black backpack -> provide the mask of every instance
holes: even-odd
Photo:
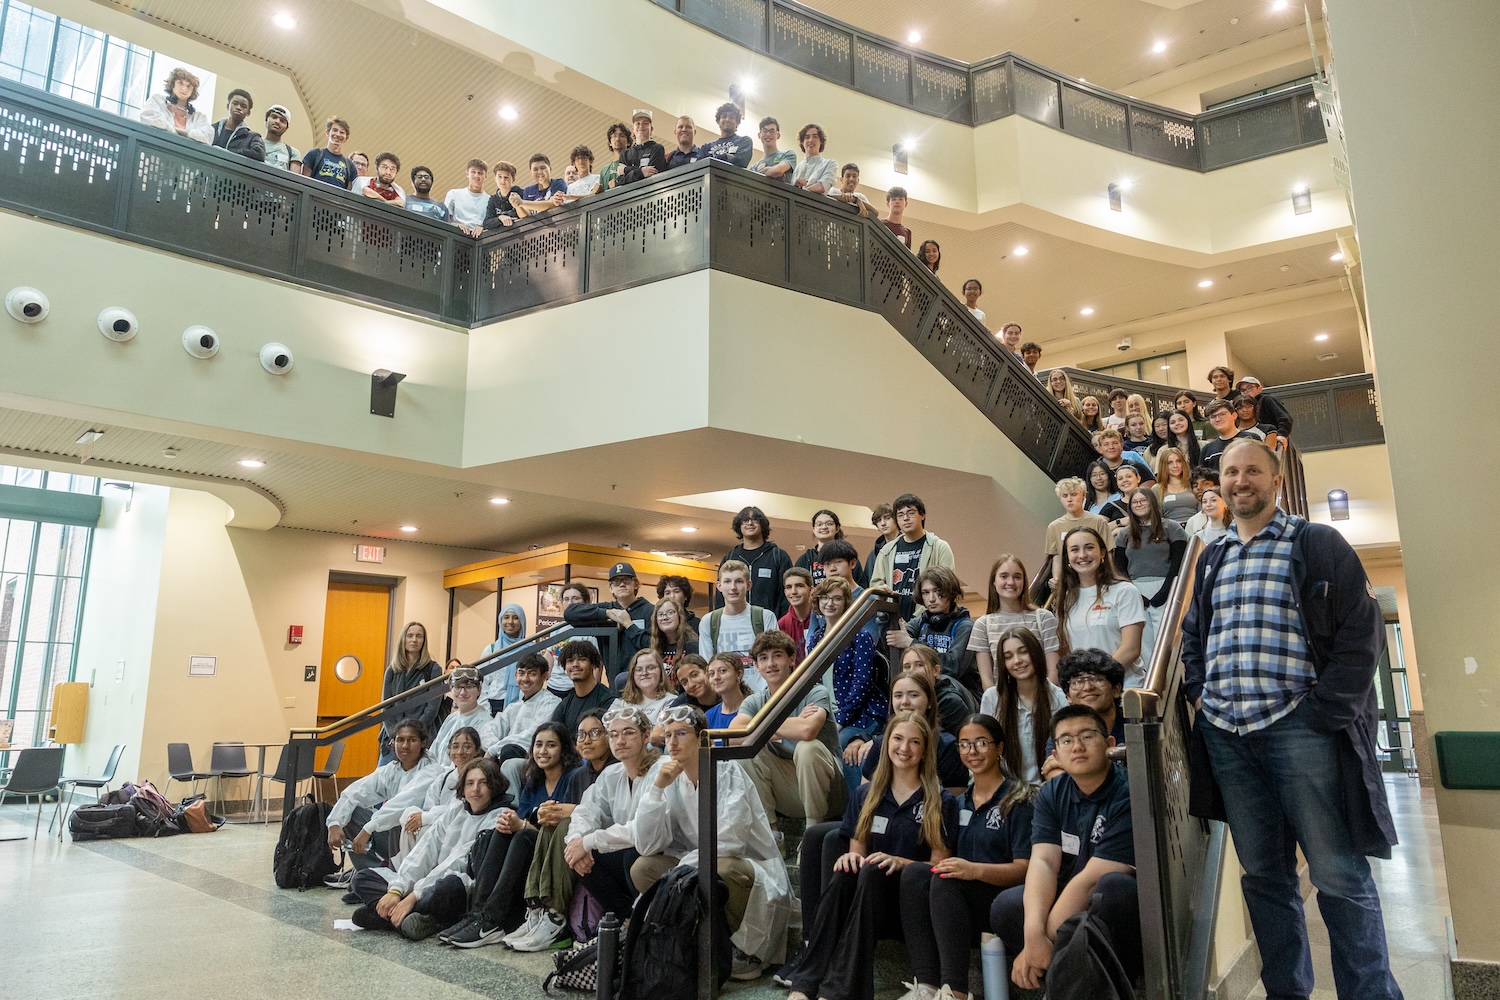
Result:
[[[696,1000],[698,976],[698,925],[701,918],[697,869],[686,866],[674,867],[637,899],[622,951],[625,957],[619,1000]],[[723,908],[729,896],[723,881],[715,876],[714,907],[709,917],[716,921],[715,979],[720,990],[728,978],[731,965],[730,933]]]
[[[295,808],[284,821],[274,854],[273,867],[275,881],[279,887],[302,890],[323,885],[324,878],[342,868],[342,853],[337,860],[328,844],[327,819],[332,807],[326,803],[307,803]]]
[[[1135,996],[1131,980],[1113,949],[1108,929],[1089,909],[1067,919],[1058,929],[1053,956],[1047,974],[1047,1000],[1134,1000]]]
[[[72,812],[69,818],[69,828],[73,841],[80,842],[101,839],[131,838],[138,836],[137,813],[136,808],[128,803],[121,804],[102,803],[82,806]]]

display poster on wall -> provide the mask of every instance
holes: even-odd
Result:
[[[537,587],[536,632],[563,622],[563,612],[562,591],[565,584],[555,583]],[[591,595],[589,603],[597,603],[599,592],[597,587],[587,587]]]
[[[216,672],[216,656],[190,655],[189,676],[214,676]]]

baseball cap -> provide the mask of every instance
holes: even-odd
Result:
[[[280,114],[287,119],[289,123],[292,120],[290,112],[286,106],[281,104],[274,104],[267,109],[266,115],[268,115],[274,112]]]
[[[618,562],[611,567],[608,574],[608,578],[612,580],[617,577],[625,577],[636,578],[637,575],[631,564],[624,562]]]
[[[1243,386],[1248,384],[1252,384],[1260,387],[1262,384],[1260,380],[1254,376],[1250,375],[1247,375],[1240,378],[1237,384],[1239,386]]]
[[[479,683],[480,679],[476,668],[468,665],[462,665],[453,669],[448,677],[450,686],[455,686],[461,682],[466,681],[475,683]]]
[[[643,117],[649,121],[653,121],[653,115],[651,111],[647,109],[635,109],[632,114],[631,118],[632,122],[637,119]]]

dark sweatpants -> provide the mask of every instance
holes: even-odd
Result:
[[[857,873],[835,872],[825,888],[805,955],[793,974],[793,988],[809,996],[829,1000],[868,1000],[874,993],[873,970],[875,945],[880,938],[901,938],[900,901],[901,873],[888,874],[873,864],[864,865]]]
[[[915,982],[932,986],[949,985],[955,993],[968,993],[971,949],[978,944],[980,932],[988,929],[990,908],[1000,891],[999,887],[981,881],[936,877],[927,864],[910,864],[901,872],[901,918]]]
[[[811,937],[824,887],[832,876],[834,863],[848,848],[848,838],[840,834],[841,821],[835,820],[809,826],[804,832],[799,859],[799,888],[802,912],[802,933],[804,942]]]
[[[628,848],[618,851],[604,853],[593,851],[594,866],[588,874],[579,876],[579,881],[600,905],[605,913],[613,913],[621,920],[627,919],[632,911],[637,894],[630,872],[631,867],[640,856],[634,849]]]
[[[419,899],[413,910],[430,916],[438,929],[443,929],[462,918],[466,912],[467,900],[462,883],[457,877],[450,875],[441,880],[425,899]],[[356,894],[375,920],[376,929],[396,930],[390,922],[376,915],[376,904],[388,892],[389,882],[374,870],[361,870],[354,873],[350,889]],[[458,886],[459,898],[455,900],[451,893],[444,891],[444,884],[450,880]]]
[[[1136,877],[1133,873],[1111,872],[1100,878],[1091,895],[1088,906],[1089,912],[1100,920],[1107,929],[1112,947],[1126,973],[1134,980],[1143,974],[1143,964]],[[990,928],[1004,943],[1009,961],[1013,962],[1024,948],[1024,886],[1016,886],[1005,890],[997,896],[990,910]]]
[[[348,849],[347,854],[353,867],[356,871],[380,865],[388,858],[399,852],[401,828],[399,827],[375,832],[371,834],[365,854],[358,854]],[[352,844],[355,837],[372,819],[374,811],[364,806],[359,806],[354,809],[349,822],[345,829],[346,845]]]
[[[537,838],[537,831],[528,828],[516,834],[502,834],[497,831],[490,837],[474,877],[474,889],[471,913],[487,928],[502,927],[508,932],[521,925],[525,914],[524,889]]]

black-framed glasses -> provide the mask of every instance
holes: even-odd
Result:
[[[1102,674],[1091,672],[1076,674],[1070,678],[1068,686],[1070,690],[1078,688],[1091,687],[1101,688],[1109,686],[1108,679]]]
[[[580,730],[577,735],[577,742],[582,743],[586,742],[591,743],[605,737],[605,730],[601,728],[587,731]]]
[[[1054,742],[1056,747],[1064,750],[1069,749],[1077,743],[1084,744],[1092,744],[1104,739],[1105,735],[1097,730],[1091,729],[1080,732],[1077,736],[1067,735],[1057,737]]]
[[[956,745],[960,751],[965,753],[974,751],[983,752],[987,751],[992,747],[996,745],[995,742],[987,738],[981,738],[974,740],[959,740]]]

